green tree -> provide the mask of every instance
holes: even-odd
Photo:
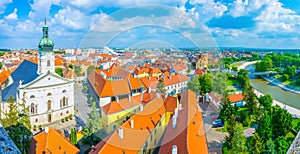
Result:
[[[82,76],[82,70],[81,66],[76,66],[75,64],[74,68],[74,72],[78,77]]]
[[[277,138],[274,142],[275,146],[275,150],[277,153],[282,154],[286,153],[290,145],[289,144],[287,141],[286,137],[281,136]]]
[[[2,69],[3,65],[0,61],[0,69]]]
[[[191,68],[188,68],[186,72],[189,73],[191,72]]]
[[[266,57],[260,62],[256,63],[256,66],[255,71],[258,72],[263,72],[272,70],[273,64],[273,63],[272,59],[271,59],[267,57]]]
[[[243,128],[241,124],[240,123],[236,123],[236,124],[233,129],[234,129],[234,134],[232,138],[231,153],[239,154],[242,153],[246,153],[247,149],[246,144],[246,138],[243,132]]]
[[[237,79],[239,83],[241,86],[242,87],[244,88],[248,83],[249,85],[249,82],[248,71],[244,69],[242,69],[238,72],[237,77]]]
[[[77,144],[77,138],[76,129],[74,128],[71,129],[70,139],[71,143],[75,145]]]
[[[266,141],[263,145],[263,153],[266,154],[272,154],[276,153],[275,148],[274,142],[270,139]]]
[[[0,120],[2,121],[1,122],[4,128],[14,125],[16,125],[18,123],[19,117],[18,115],[19,113],[17,109],[17,103],[15,103],[13,95],[12,97],[11,95],[7,102],[8,104],[8,112],[3,114],[5,115],[5,118]]]
[[[232,105],[231,104],[230,100],[228,96],[228,93],[226,93],[224,98],[222,102],[223,102],[222,105],[222,107],[219,113],[219,115],[222,121],[224,121],[224,122],[230,119],[233,114],[234,116],[234,109]]]
[[[73,64],[69,64],[68,67],[69,68],[73,69],[74,65],[73,67]]]
[[[272,114],[272,118],[273,134],[275,138],[279,137],[280,136],[284,136],[289,132],[290,132],[292,124],[292,116],[287,110],[283,109],[277,105],[276,106],[272,106],[271,110]]]
[[[248,108],[251,115],[255,113],[256,112],[258,108],[257,107],[257,103],[258,103],[256,99],[256,95],[255,94],[252,86],[249,83],[245,85],[243,92],[244,100],[246,101],[246,105]]]
[[[262,118],[258,122],[258,127],[256,131],[257,133],[264,142],[265,142],[271,138],[272,136],[272,120],[269,112],[265,112]]]
[[[227,78],[226,74],[225,74],[221,72],[218,72],[213,75],[212,86],[212,91],[213,91],[219,94],[224,94],[226,89],[226,84]]]
[[[96,107],[96,103],[94,102],[92,102],[91,110],[89,114],[89,117],[88,117],[86,125],[89,129],[91,133],[94,133],[102,129],[103,125],[102,126],[102,121],[100,117],[100,115]]]
[[[55,71],[58,75],[63,76],[63,72],[62,68],[58,67],[54,69],[56,70]]]
[[[207,93],[211,92],[212,90],[212,77],[210,73],[205,73],[205,74],[199,77],[200,89],[201,94],[204,95]]]
[[[273,99],[271,95],[269,94],[265,94],[267,95],[261,96],[258,98],[259,103],[264,109],[269,111],[271,108],[273,101]]]
[[[295,76],[296,72],[296,67],[294,66],[288,66],[288,68],[287,66],[283,72],[285,74],[286,74],[291,77]]]
[[[284,82],[288,80],[289,80],[290,76],[287,74],[283,74],[280,79],[280,80]]]
[[[157,85],[157,87],[156,91],[159,93],[166,94],[167,90],[165,89],[165,85],[163,79],[160,79]]]
[[[249,149],[249,153],[252,154],[258,154],[262,153],[263,147],[263,142],[259,135],[257,134],[259,133],[255,133],[253,137],[251,139]]]
[[[11,96],[7,102],[9,104],[8,111],[7,113],[3,113],[5,117],[6,118],[1,118],[1,123],[8,133],[8,134],[23,154],[28,153],[28,150],[30,146],[30,139],[31,133],[30,128],[31,130],[29,115],[29,109],[25,104],[25,100],[19,104],[15,102],[13,97]],[[23,93],[23,96],[25,96],[25,93]]]
[[[197,94],[199,94],[200,90],[200,85],[198,77],[199,76],[195,76],[192,80],[187,83],[188,89],[192,90],[193,91]]]
[[[87,74],[88,74],[94,70],[96,69],[96,67],[92,65],[93,66],[89,66],[87,69]]]

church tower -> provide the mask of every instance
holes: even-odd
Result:
[[[46,24],[46,20],[45,18],[45,23],[43,27],[43,36],[38,45],[38,74],[53,73],[55,72],[54,63],[55,57],[54,59],[54,54],[53,50],[54,44],[50,38],[48,36],[48,27]]]

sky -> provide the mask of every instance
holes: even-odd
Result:
[[[132,47],[144,45],[159,46],[163,44],[172,47],[198,47],[204,44],[211,46],[224,47],[240,47],[249,48],[296,49],[300,48],[300,3],[296,0],[138,0],[119,0],[117,1],[107,0],[0,0],[0,48],[18,49],[21,48],[37,48],[37,45],[42,36],[42,28],[45,16],[49,27],[49,36],[54,42],[56,48],[73,48],[89,46],[93,47],[106,45],[114,47]]]

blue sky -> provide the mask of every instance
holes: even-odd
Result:
[[[200,39],[205,40],[201,35],[195,35],[198,28],[209,33],[209,35],[215,40],[216,46],[223,47],[269,48],[300,48],[300,3],[296,0],[163,0],[139,0],[141,1],[120,0],[116,1],[103,0],[0,0],[0,48],[36,48],[38,42],[42,35],[41,29],[44,17],[47,17],[47,23],[50,29],[50,37],[54,42],[56,48],[81,47],[83,41],[91,31],[97,29],[102,32],[96,37],[97,41],[107,40],[111,41],[97,44],[100,46],[106,43],[111,46],[126,47],[149,43],[158,42],[172,46],[179,47],[186,47],[191,46]],[[144,6],[148,4],[155,4],[172,8],[177,11],[165,10],[161,7],[148,10],[142,7],[141,9],[137,6]],[[176,11],[185,12],[189,17],[178,15]],[[140,23],[146,23],[150,26],[141,26]],[[128,10],[120,14],[124,8]],[[160,22],[157,27],[155,22]]]

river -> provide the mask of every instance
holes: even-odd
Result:
[[[272,97],[280,102],[285,103],[290,106],[295,108],[300,109],[300,94],[298,94],[284,90],[283,89],[268,82],[258,77],[253,75],[249,75],[251,85],[257,90],[265,94],[270,94]],[[255,67],[255,65],[249,65],[244,68],[250,72],[253,72]]]

